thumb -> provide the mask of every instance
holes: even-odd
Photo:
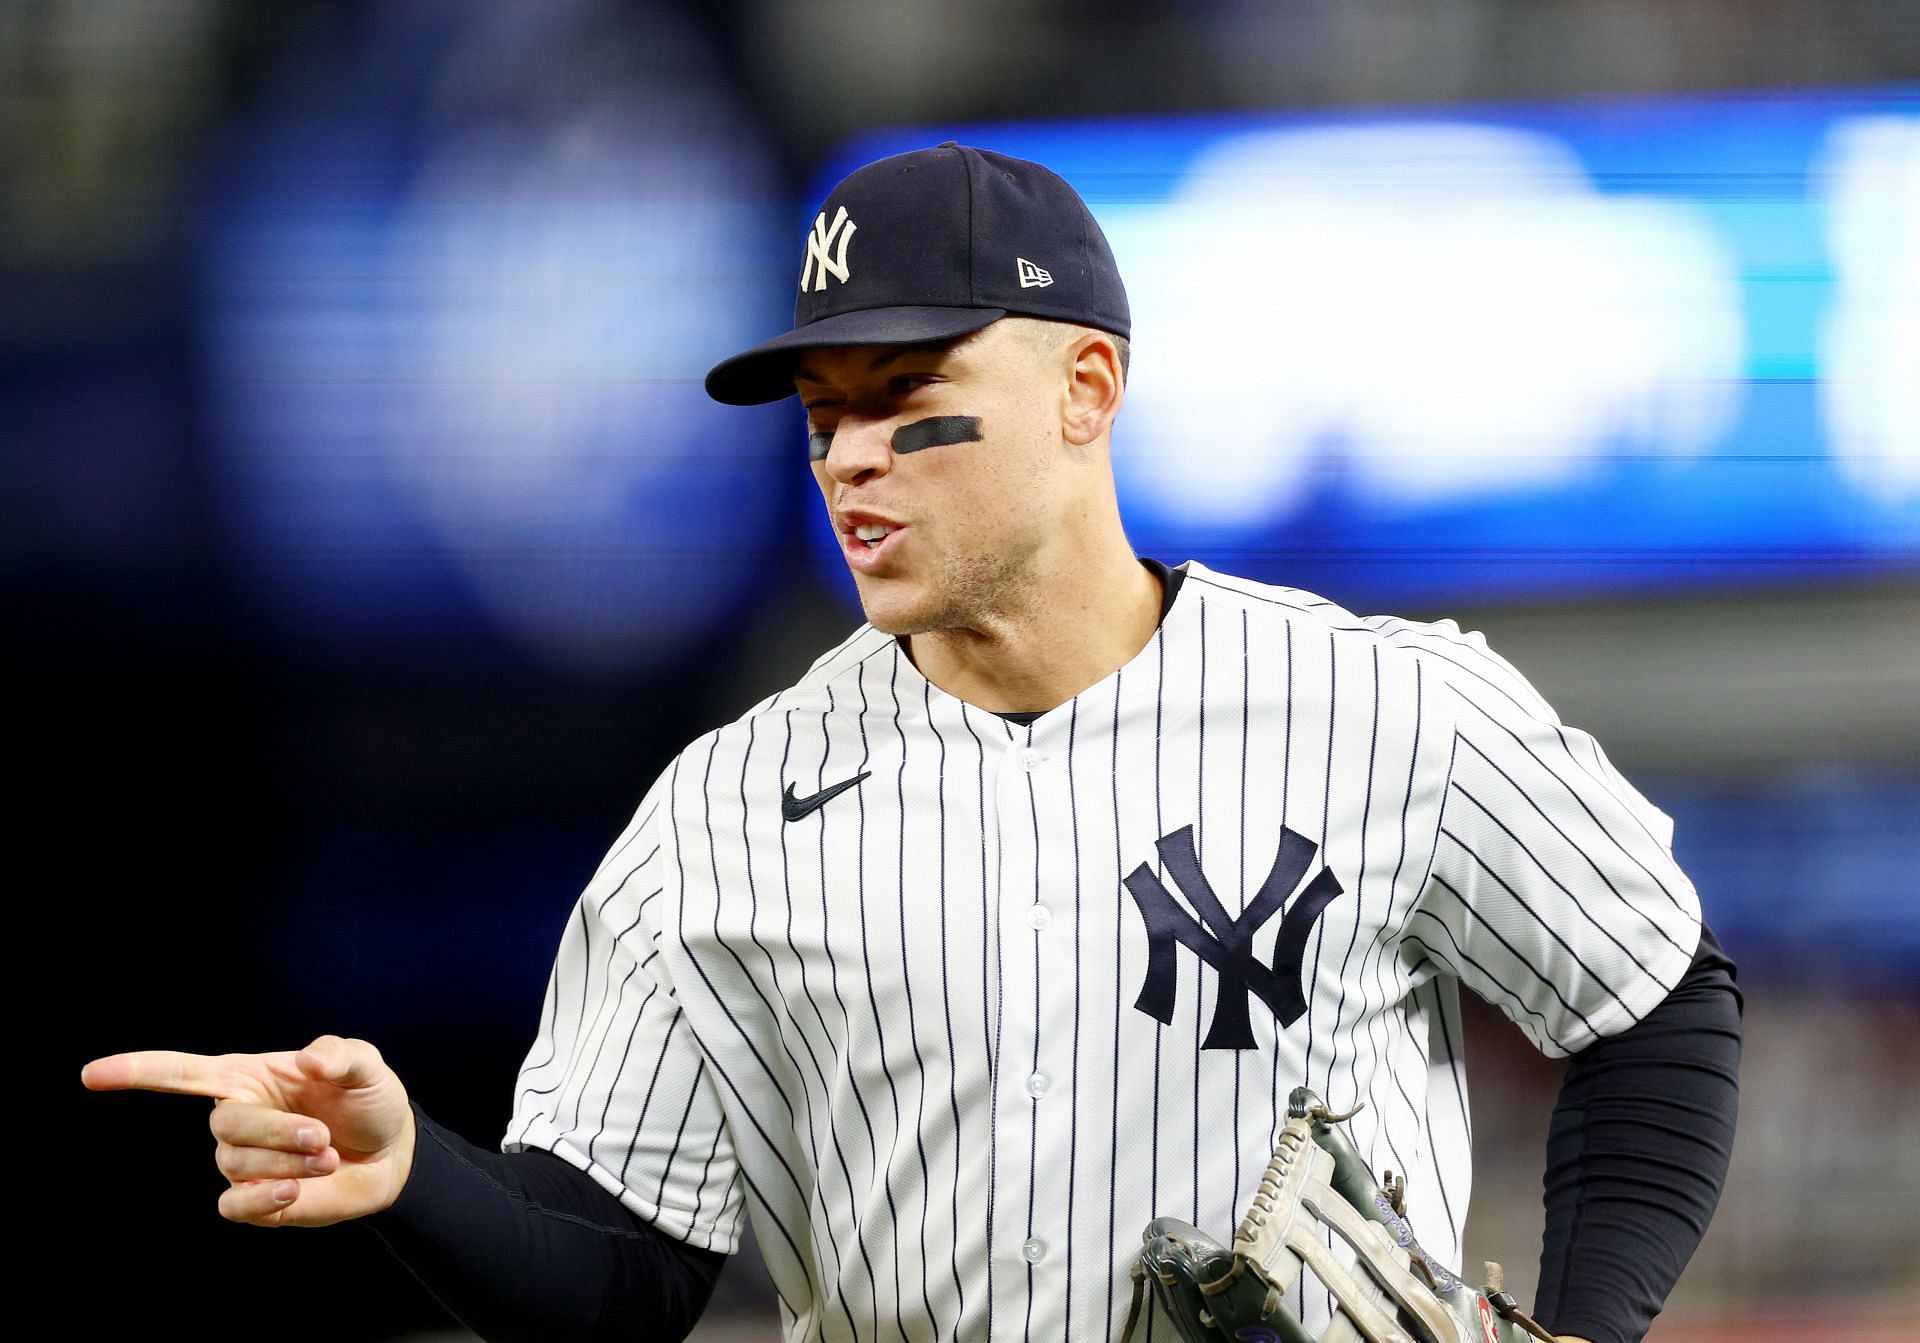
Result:
[[[342,1088],[355,1088],[373,1085],[388,1071],[378,1050],[367,1041],[323,1034],[295,1056],[294,1065],[309,1077]]]

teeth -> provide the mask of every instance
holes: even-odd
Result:
[[[886,526],[877,524],[865,524],[855,528],[855,534],[857,538],[870,544],[875,544],[889,534],[891,529]]]

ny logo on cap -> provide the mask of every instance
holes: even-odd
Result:
[[[1021,288],[1045,287],[1053,284],[1053,278],[1049,272],[1022,257],[1016,257],[1019,283]]]
[[[804,292],[811,282],[816,291],[825,291],[829,272],[843,284],[848,281],[847,247],[857,227],[849,218],[845,206],[840,206],[830,227],[824,211],[817,215],[808,242],[799,288]],[[829,259],[829,249],[836,249]]]

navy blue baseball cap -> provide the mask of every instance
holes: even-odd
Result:
[[[722,403],[751,406],[793,395],[792,371],[800,351],[824,346],[918,344],[956,339],[1010,314],[1065,321],[1129,337],[1131,313],[1111,248],[1083,200],[1063,179],[1039,164],[951,142],[887,158],[858,169],[833,188],[807,234],[792,330],[716,364],[704,381],[709,396]]]

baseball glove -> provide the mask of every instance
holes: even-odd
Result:
[[[1337,1124],[1351,1116],[1332,1114],[1312,1091],[1299,1087],[1290,1093],[1288,1123],[1229,1250],[1187,1223],[1163,1217],[1148,1223],[1133,1272],[1134,1298],[1122,1339],[1131,1339],[1148,1287],[1187,1343],[1523,1343],[1530,1337],[1553,1343],[1553,1336],[1526,1315],[1502,1288],[1498,1265],[1488,1263],[1489,1287],[1476,1291],[1421,1250],[1404,1215],[1401,1181],[1382,1189]],[[1332,1301],[1333,1318],[1316,1340],[1284,1301],[1306,1268]],[[1354,1251],[1350,1269],[1328,1249],[1334,1236]]]

